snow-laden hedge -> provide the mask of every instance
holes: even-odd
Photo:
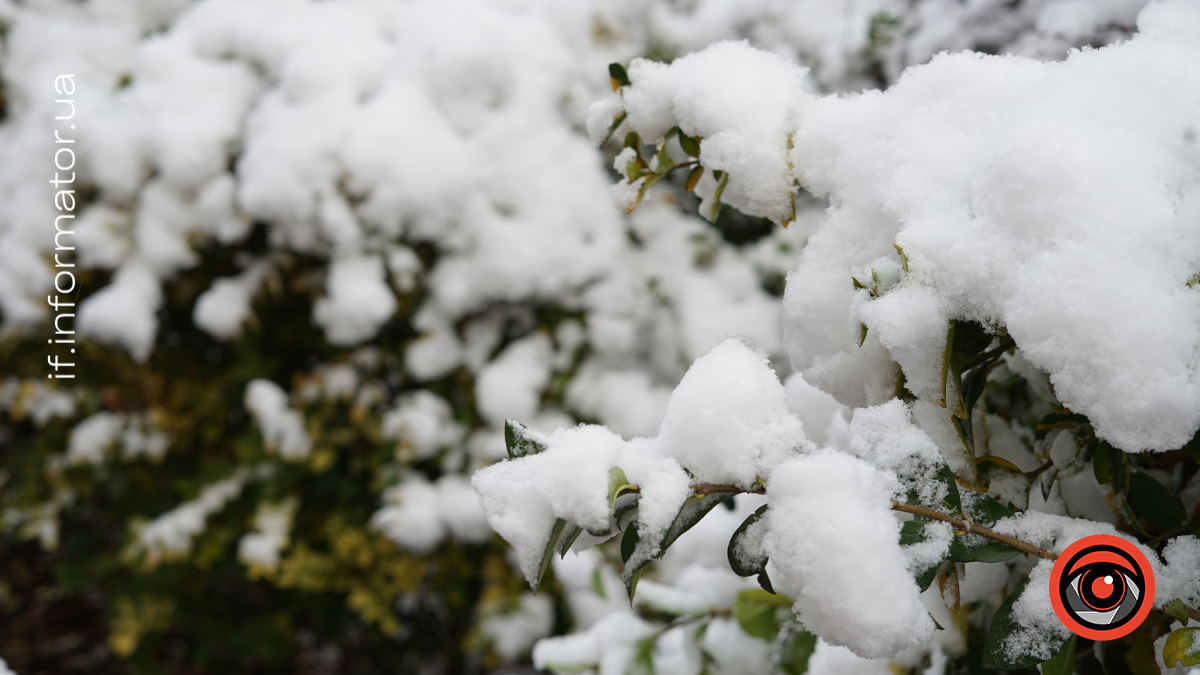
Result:
[[[854,605],[837,606],[845,581],[872,572],[873,555],[890,561],[887,599],[910,620],[878,623],[866,653],[909,666],[960,658],[1030,565],[941,565],[952,529],[932,524],[896,543],[887,495],[903,486],[933,503],[957,492],[963,510],[984,487],[1007,507],[1116,520],[1093,477],[1095,434],[1115,441],[1118,428],[1069,417],[1070,433],[1036,428],[1043,416],[1062,412],[1055,360],[1028,351],[1016,317],[951,294],[928,299],[909,327],[891,319],[905,293],[954,286],[952,242],[929,243],[903,224],[922,193],[872,174],[870,190],[898,190],[897,201],[856,222],[842,191],[911,150],[898,145],[877,160],[845,154],[845,174],[811,164],[821,154],[802,129],[853,134],[871,156],[884,129],[929,154],[894,102],[888,124],[870,125],[864,101],[934,100],[904,81],[890,93],[837,100],[817,94],[891,85],[904,68],[943,50],[977,49],[1061,60],[1070,46],[1109,44],[1131,34],[1142,3],[779,2],[311,2],[296,0],[0,2],[4,116],[0,126],[0,580],[0,654],[17,673],[69,668],[234,672],[469,671],[526,658],[536,637],[572,632],[537,646],[538,663],[611,672],[650,667],[667,672],[830,672],[887,667],[832,646],[857,641]],[[76,266],[78,333],[75,380],[46,380],[54,323],[55,254]],[[950,319],[958,320],[950,381],[964,392],[967,426],[930,399],[925,365],[942,363],[916,333],[938,324],[944,349]],[[1191,460],[1174,459],[1109,477],[1117,509],[1138,508],[1144,475],[1176,492],[1192,513]],[[55,236],[55,131],[75,139],[73,234]],[[517,556],[492,533],[468,479],[503,457],[508,439],[547,444],[547,453],[488,469],[498,490],[485,502],[497,531],[522,543]],[[779,295],[812,234],[814,250],[839,251],[805,307]],[[616,500],[626,540],[546,562],[546,540],[560,518],[578,549],[602,536]],[[918,560],[959,596],[959,614],[912,592],[898,566]],[[683,534],[675,516],[697,480],[749,493],[716,492],[694,503],[715,509]],[[640,150],[657,184],[627,216],[610,199],[640,197],[624,180]],[[631,68],[619,98],[588,108],[611,94],[608,64],[644,56],[677,65]],[[621,143],[632,127],[650,142],[676,126],[686,127],[656,164],[645,146]],[[1057,522],[1025,520],[1012,534],[1056,546]],[[632,612],[618,575],[622,554],[643,567]],[[804,624],[786,618],[791,601],[755,588],[767,566],[777,590],[796,600]],[[1090,365],[1111,375],[1134,359],[1169,366],[1170,354],[1121,355],[1126,361]],[[1122,128],[1140,162],[1184,142],[1147,145]],[[824,547],[846,547],[845,564],[809,569]],[[1159,7],[1141,18],[1186,28],[1182,15]],[[1021,349],[978,343],[1004,325]],[[938,121],[947,130],[978,124],[946,107]],[[775,56],[731,46],[699,51],[720,39],[745,39]],[[762,505],[767,490],[773,507],[743,528],[731,559],[727,542]],[[947,162],[944,191],[975,175]],[[1131,509],[1120,527],[1166,527]],[[594,145],[622,111],[630,114],[599,152]],[[1178,546],[1165,551],[1176,571],[1195,557]],[[681,117],[661,100],[671,87],[684,96]],[[832,503],[839,516],[795,537]],[[1078,56],[1060,66],[1021,60],[1015,68],[1073,69]],[[929,605],[943,630],[925,645]],[[982,367],[989,392],[967,407]],[[1088,298],[1108,286],[1071,278]],[[71,94],[55,93],[56,76],[70,72]],[[1076,134],[1121,124],[1100,116]],[[1181,430],[1155,427],[1164,449]],[[542,581],[538,596],[523,591],[523,576]],[[1034,148],[1052,160],[1067,155],[1044,143]],[[704,68],[695,88],[677,74]],[[59,119],[72,97],[74,129]],[[1131,341],[1144,325],[1117,323]],[[960,92],[986,112],[990,98]],[[796,476],[771,486],[775,470]]]

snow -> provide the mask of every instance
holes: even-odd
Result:
[[[450,404],[444,399],[425,389],[400,396],[394,408],[383,415],[381,431],[385,438],[394,439],[411,449],[413,458],[420,460],[430,458],[440,449],[459,444],[465,435],[465,429],[453,420]]]
[[[198,297],[193,312],[193,321],[196,326],[220,339],[230,339],[236,337],[251,314],[250,302],[267,272],[267,268],[261,264],[249,266],[242,274],[235,277],[216,279],[212,286]]]
[[[898,539],[899,526],[890,509],[897,479],[861,460],[830,449],[787,461],[774,470],[767,484],[769,533],[765,544],[770,557],[768,572],[776,589],[795,600],[794,608],[802,625],[829,643],[849,648],[858,655],[867,658],[888,657],[905,648],[925,645],[935,630],[920,599]]]
[[[299,502],[293,497],[274,504],[264,502],[259,504],[253,519],[252,530],[241,537],[238,543],[237,554],[240,561],[249,566],[267,569],[272,569],[278,566],[282,549],[288,545],[289,533]]]
[[[397,306],[396,300],[384,277],[384,264],[381,258],[373,256],[356,256],[335,260],[330,266],[326,296],[317,300],[313,310],[313,321],[324,329],[327,340],[332,344],[342,346],[359,344],[373,337],[394,312]]]
[[[105,451],[116,442],[125,426],[125,418],[121,415],[108,412],[99,412],[83,420],[72,429],[68,442],[67,459],[72,464],[89,464],[96,466],[104,462]]]
[[[245,406],[257,422],[267,448],[276,451],[286,461],[305,461],[311,452],[311,441],[304,427],[304,422],[301,414],[289,407],[287,394],[275,383],[262,379],[256,379],[247,384],[244,399]]]
[[[554,624],[554,608],[552,600],[547,596],[535,596],[530,593],[524,593],[520,596],[518,608],[514,612],[484,618],[480,625],[481,632],[490,639],[497,654],[503,662],[514,662],[521,655],[529,652],[535,641],[550,635]]]
[[[906,491],[910,489],[917,493],[921,504],[938,505],[946,495],[946,487],[934,478],[942,465],[942,457],[937,446],[926,433],[913,424],[913,417],[909,407],[897,398],[887,403],[876,407],[856,409],[849,430],[853,454],[880,469],[891,472],[901,479],[904,488],[894,496],[900,501],[907,501]]]
[[[226,504],[239,496],[248,477],[247,472],[241,471],[226,478],[207,485],[194,500],[183,503],[146,524],[137,532],[135,548],[143,553],[148,564],[153,565],[159,562],[184,557],[190,553],[193,540],[204,531],[207,518],[224,508]]]
[[[658,439],[663,452],[673,457],[701,483],[732,484],[748,490],[760,477],[764,479],[777,464],[809,446],[800,419],[788,409],[786,391],[771,368],[767,356],[739,340],[732,339],[722,343],[694,362],[669,399]]]
[[[449,535],[462,542],[481,544],[489,539],[491,531],[466,478],[451,474],[444,475],[435,482],[431,482],[419,474],[413,474],[397,485],[389,488],[383,493],[383,507],[372,516],[370,524],[401,547],[422,554],[428,554]]]

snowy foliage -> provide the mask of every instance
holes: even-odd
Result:
[[[1200,500],[1196,447],[1182,448],[1200,426],[1197,106],[1200,16],[1189,1],[778,0],[447,2],[264,0],[0,2],[5,116],[0,124],[0,362],[0,458],[0,544],[23,539],[101,560],[79,579],[112,599],[105,620],[111,652],[136,664],[181,658],[203,671],[293,667],[368,653],[391,669],[531,660],[550,670],[665,673],[938,672],[973,657],[997,607],[1028,576],[994,665],[1053,655],[1063,638],[1037,591],[1049,568],[1023,555],[996,562],[990,539],[890,510],[905,503],[985,524],[1057,553],[1086,532],[1118,532],[1145,545],[1161,579],[1160,602],[1200,603],[1193,515]],[[67,254],[78,267],[79,377],[45,380],[46,334],[53,334],[55,193],[38,170],[54,154],[55,74],[74,72],[77,208]],[[237,617],[219,599],[232,597],[272,616],[286,597],[296,625]],[[191,643],[210,614],[230,638],[228,652]],[[367,635],[343,653],[330,635]]]

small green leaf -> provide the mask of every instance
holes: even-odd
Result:
[[[1189,622],[1189,617],[1186,606],[1180,598],[1175,598],[1163,607],[1163,611],[1179,621],[1183,626],[1187,626]]]
[[[946,487],[947,493],[942,502],[956,513],[962,513],[962,506],[956,480],[953,473],[947,465],[943,464],[934,478],[941,481]]]
[[[1187,516],[1179,501],[1170,493],[1168,489],[1147,473],[1135,472],[1129,478],[1128,502],[1135,512],[1160,529],[1168,530],[1180,527],[1184,522]]]
[[[698,159],[700,155],[700,138],[688,136],[680,132],[678,137],[682,149],[690,156]]]
[[[621,552],[622,562],[628,562],[637,546],[639,539],[639,535],[637,531],[637,521],[635,520],[626,527],[620,546]]]
[[[907,546],[923,542],[926,538],[924,530],[930,521],[922,518],[915,518],[903,523],[900,535],[900,546]],[[914,571],[914,579],[922,592],[926,590],[933,582],[941,565],[942,561],[938,560],[928,567]]]
[[[583,531],[583,529],[573,524],[568,524],[558,545],[558,551],[560,555],[560,559],[565,557],[566,554]]]
[[[538,454],[546,449],[545,445],[534,437],[533,432],[527,427],[513,420],[506,420],[505,425],[505,441],[508,454],[510,459],[515,459],[529,455]]]
[[[656,156],[657,161],[656,164],[655,172],[659,174],[664,174],[674,167],[675,163],[669,156],[667,149],[667,142],[664,140],[659,146]]]
[[[1163,662],[1170,668],[1180,665],[1186,667],[1200,664],[1200,628],[1181,628],[1171,633],[1163,647]]]
[[[623,494],[631,492],[635,492],[639,489],[638,486],[630,484],[623,470],[619,467],[614,466],[610,469],[609,494],[609,500],[610,508],[615,507],[617,498]]]
[[[607,599],[607,594],[603,582],[603,578],[601,573],[601,569],[598,565],[593,571],[591,582],[591,586],[594,593],[602,599]]]
[[[626,86],[630,84],[630,80],[624,67],[617,63],[613,63],[609,65],[610,79],[614,92],[622,86]]]
[[[602,146],[607,143],[612,137],[621,124],[627,119],[628,114],[627,112],[623,112],[616,117],[610,126],[604,138],[599,144]]]
[[[1074,657],[1077,637],[1073,634],[1058,652],[1050,659],[1042,663],[1040,667],[1042,675],[1072,675],[1074,672]]]
[[[767,556],[762,555],[752,560],[748,560],[738,551],[742,539],[746,534],[749,528],[764,517],[768,507],[764,505],[744,520],[731,537],[727,550],[727,556],[732,570],[740,576],[745,577],[761,574],[765,572],[765,566],[767,562]]]
[[[906,276],[909,274],[909,268],[908,259],[905,253],[903,248],[897,244],[893,244],[894,248],[898,251],[901,260],[903,272],[904,272]]]
[[[556,549],[556,545],[567,523],[564,519],[558,518],[553,527],[545,549],[537,578],[532,590],[536,594],[540,587],[545,574],[550,565],[552,556]]]
[[[1093,469],[1096,480],[1100,483],[1112,486],[1115,493],[1122,495],[1127,493],[1129,485],[1128,460],[1126,453],[1112,446],[1107,441],[1099,441],[1096,446],[1093,456]]]
[[[869,290],[868,287],[858,280],[856,277],[852,276],[852,282],[854,290]]]
[[[788,636],[780,648],[779,665],[785,675],[803,675],[808,671],[809,661],[811,656],[815,650],[817,639],[815,635],[807,631],[797,631]]]
[[[698,165],[691,169],[686,179],[685,188],[687,192],[693,192],[703,175],[705,170],[704,167]]]
[[[1015,669],[1032,667],[1040,662],[1039,658],[1030,654],[1019,655],[1015,658],[1009,658],[1005,644],[1006,639],[1017,629],[1017,625],[1011,615],[1013,605],[1020,597],[1028,584],[1027,580],[1019,585],[1006,599],[995,614],[985,640],[982,666],[986,669]],[[1061,648],[1061,643],[1054,647],[1055,651]]]
[[[728,175],[720,171],[719,183],[713,194],[713,204],[710,211],[709,218],[710,222],[716,222],[721,208],[721,198],[728,181]],[[714,177],[718,177],[715,175],[719,172],[714,172]]]
[[[630,131],[626,136],[623,145],[623,147],[636,149],[640,157],[641,144],[640,137],[637,132]]]
[[[741,629],[750,636],[770,641],[774,639],[781,627],[776,611],[782,607],[790,608],[792,601],[784,596],[770,593],[760,589],[749,589],[738,594],[735,604],[734,613]]]
[[[860,324],[860,330],[858,340],[858,347],[862,347],[868,334],[868,328],[865,323]]]
[[[1019,551],[1003,544],[983,537],[962,536],[953,538],[949,548],[948,559],[955,562],[1002,562],[1018,555]],[[971,501],[964,506],[964,515],[969,516],[973,523],[985,527],[991,527],[1000,519],[1012,516],[1011,512],[997,501],[984,495],[975,495]]]
[[[641,669],[642,675],[654,675],[653,650],[656,638],[652,636],[641,640],[637,644],[635,654],[635,662]]]

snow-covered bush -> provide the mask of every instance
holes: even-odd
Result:
[[[561,668],[679,672],[839,672],[886,667],[835,645],[893,658],[893,665],[938,667],[977,648],[991,613],[1031,565],[942,564],[947,555],[1009,555],[939,523],[910,524],[895,541],[890,499],[910,494],[950,518],[996,519],[996,506],[970,497],[986,487],[1006,507],[1114,520],[1087,466],[1105,456],[1123,526],[1166,536],[1171,515],[1142,513],[1153,484],[1173,488],[1192,513],[1191,459],[1096,454],[1100,416],[1050,418],[1062,411],[1057,366],[1075,347],[1031,352],[1018,317],[968,299],[1005,265],[1031,264],[1039,239],[960,284],[952,255],[971,239],[933,244],[895,223],[940,184],[978,195],[983,212],[1010,203],[1052,222],[1076,171],[982,176],[961,147],[948,157],[944,177],[899,189],[895,157],[924,148],[916,131],[871,122],[873,113],[918,126],[905,110],[938,93],[942,77],[836,103],[817,94],[891,85],[904,68],[951,48],[1065,59],[1067,47],[1108,44],[1131,35],[1143,1],[1077,2],[616,0],[532,1],[91,0],[0,4],[4,108],[0,136],[0,652],[17,673],[71,669],[198,672],[472,672],[527,657],[536,637],[535,661]],[[1144,205],[1173,188],[1181,219],[1187,180],[1151,169],[1190,158],[1185,130],[1166,126],[1175,107],[1152,100],[1146,110],[1166,116],[1152,144],[1117,111],[1074,134],[1122,128]],[[55,257],[77,266],[77,331],[75,379],[45,379],[55,326]],[[919,336],[957,319],[949,368],[969,417],[952,419],[930,394],[927,366],[942,367]],[[74,233],[55,236],[54,134],[76,141]],[[1108,279],[1064,251],[1058,279],[1093,300]],[[1062,522],[1022,519],[1009,533],[1054,549],[1075,534]],[[605,65],[641,56],[676,64],[629,69],[630,83],[588,115],[590,104],[611,94]],[[843,151],[803,134],[835,125],[858,142],[840,169],[812,166]],[[782,283],[811,237],[822,266],[811,281]],[[898,564],[960,598],[953,615],[933,590],[918,600]],[[875,591],[905,618],[871,623],[855,607]],[[556,543],[582,549],[617,528],[613,542],[546,563],[546,541],[563,519]],[[1184,13],[1160,8],[1142,14],[1142,25],[1190,30]],[[492,534],[468,481],[476,473],[496,530],[519,543],[518,554]],[[1177,536],[1164,552],[1171,570],[1185,570],[1196,558]],[[75,115],[67,125],[54,77],[70,72]],[[844,596],[845,582],[871,572],[875,555],[891,562],[882,576]],[[948,102],[938,124],[961,135],[976,128]],[[621,564],[642,569],[632,609],[621,585]],[[1137,355],[1069,375],[1118,377]],[[650,142],[679,126],[663,153],[624,140],[632,128]],[[905,293],[958,286],[955,294],[894,305]],[[1078,88],[1061,100],[1064,119],[1084,116]],[[1150,630],[1113,656],[1150,654]],[[1158,251],[1135,235],[1104,250]],[[1004,327],[1021,348],[981,342]],[[1160,258],[1134,258],[1111,269],[1149,269]],[[1101,87],[1086,100],[1103,110],[1115,95]],[[623,111],[628,119],[598,151],[595,145]],[[732,53],[704,85],[708,58]],[[660,105],[668,88],[683,97],[679,111]],[[960,432],[975,455],[947,453]],[[611,206],[611,194],[640,206],[628,215]],[[764,52],[709,43],[744,38]],[[1018,98],[1023,77],[996,74]],[[1045,183],[1045,201],[1029,200],[1025,186]],[[839,514],[804,529],[831,501]],[[506,450],[546,452],[501,464]],[[1137,85],[1150,96],[1171,70]],[[929,208],[951,208],[954,194],[936,194]],[[890,148],[875,168],[858,154]],[[1148,349],[1187,344],[1168,334]],[[1103,171],[1105,154],[1077,162]],[[1013,69],[1058,68],[1021,59]],[[1145,352],[1145,368],[1172,364]],[[850,275],[870,290],[851,296]],[[1117,218],[1099,201],[1088,212]],[[917,308],[912,325],[892,319]]]
[[[821,96],[797,63],[743,42],[724,42],[667,63],[645,59],[609,66],[614,94],[592,106],[587,127],[597,143],[623,137],[613,198],[629,211],[653,196],[653,186],[678,170],[701,199],[700,213],[715,219],[724,204],[783,225],[797,219],[801,191],[830,205],[786,280],[783,333],[794,374],[853,409],[846,433],[830,437],[831,417],[814,419],[823,443],[805,436],[803,399],[793,410],[767,356],[740,340],[726,341],[695,362],[672,394],[657,435],[627,439],[590,424],[546,434],[509,422],[509,460],[478,471],[472,481],[493,528],[511,544],[535,590],[557,558],[618,538],[624,585],[633,605],[673,619],[664,624],[601,620],[581,634],[540,642],[534,664],[557,671],[794,672],[897,667],[938,674],[950,668],[1062,668],[1091,645],[1067,632],[1051,609],[1048,586],[1052,562],[1068,545],[1089,534],[1115,534],[1135,543],[1151,561],[1157,581],[1154,619],[1120,643],[1094,645],[1101,665],[1117,651],[1132,669],[1200,665],[1187,619],[1200,617],[1200,539],[1200,375],[1200,144],[1200,4],[1168,0],[1144,7],[1131,40],[1073,52],[1061,63],[959,52],[909,69],[885,92]],[[717,594],[669,571],[639,600],[639,577],[721,502],[745,518],[728,536],[726,588]],[[769,642],[745,649],[724,630],[732,616],[746,633]]]

